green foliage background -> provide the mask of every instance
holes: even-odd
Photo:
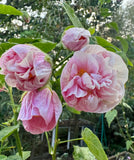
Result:
[[[75,115],[68,109],[64,106],[64,111],[61,117],[63,119],[76,119],[82,118],[94,122],[95,126],[96,133],[105,147],[106,147],[106,151],[109,156],[119,151],[122,151],[126,149],[126,142],[134,132],[134,118],[132,110],[134,110],[134,68],[131,63],[134,63],[134,37],[131,35],[127,35],[122,32],[121,19],[118,22],[118,14],[116,14],[120,4],[120,1],[115,2],[114,6],[111,0],[77,0],[75,5],[71,5],[84,28],[92,30],[93,34],[90,40],[90,43],[97,43],[101,45],[106,45],[106,41],[101,38],[104,38],[108,40],[113,44],[109,50],[116,51],[120,54],[128,65],[129,71],[129,79],[126,85],[126,93],[123,102],[129,105],[131,109],[122,103],[116,108],[118,114],[118,118],[115,117],[113,121],[109,124],[110,128],[108,126],[106,119],[103,120],[107,141],[105,144],[104,137],[100,134],[102,134],[102,129],[101,125],[100,120],[101,115],[82,112],[80,115]],[[24,1],[16,0],[7,0],[7,5],[10,5],[20,10],[22,10],[36,12],[35,16],[31,16],[31,20],[29,24],[23,21],[22,16],[6,15],[0,15],[0,28],[5,28],[5,30],[0,32],[0,51],[1,55],[6,49],[8,49],[4,42],[9,42],[8,46],[9,48],[17,43],[15,38],[26,38],[24,42],[31,43],[40,43],[40,39],[44,39],[55,42],[51,44],[55,47],[56,44],[59,43],[63,32],[67,26],[71,26],[72,24],[63,7],[58,2],[60,1],[42,0],[37,1],[35,0],[22,0]],[[10,104],[8,104],[9,99],[7,93],[0,93],[0,118],[1,116],[0,123],[7,120],[11,118],[12,111],[10,109]],[[56,62],[57,66],[64,58],[70,54],[70,51],[64,50],[61,45],[62,51],[57,46],[54,51],[49,52],[48,49],[49,54],[53,59],[54,65]],[[54,71],[54,76],[52,80],[52,86],[57,92],[61,98],[60,85],[60,76],[62,69],[59,65],[59,69]],[[47,15],[43,18],[40,17],[43,11]],[[15,25],[13,22],[16,18],[18,21]],[[93,17],[89,24],[89,19],[92,15],[92,18]],[[19,95],[14,91],[14,96]],[[68,3],[71,4],[71,1],[67,0]],[[131,62],[125,57],[127,56],[131,61]],[[16,102],[17,104],[19,100],[17,98]],[[21,43],[23,43],[23,39],[21,39]],[[122,132],[119,127],[119,125],[122,129]],[[62,99],[63,103],[65,101]],[[94,15],[91,14],[94,12]],[[95,28],[95,32],[93,31]]]

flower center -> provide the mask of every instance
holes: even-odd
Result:
[[[30,71],[28,79],[30,80],[30,79],[34,78],[34,77]]]
[[[86,38],[82,36],[78,39],[81,40],[85,40]]]
[[[84,75],[82,74],[86,72],[82,69],[80,69],[78,73],[79,77],[80,76]]]

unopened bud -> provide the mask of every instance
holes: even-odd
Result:
[[[23,11],[23,15],[22,16],[23,20],[27,23],[29,23],[31,18],[30,18],[29,14],[25,11]]]

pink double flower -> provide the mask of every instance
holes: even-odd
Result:
[[[103,113],[108,111],[112,109],[119,104],[124,95],[125,91],[124,86],[128,78],[128,70],[126,65],[120,56],[112,52],[108,51],[104,48],[98,45],[89,45],[90,32],[82,28],[74,28],[76,27],[66,30],[62,38],[62,42],[65,47],[70,50],[75,51],[74,54],[67,63],[63,69],[60,81],[62,94],[66,102],[69,106],[73,107],[77,110],[81,111],[97,113]],[[24,128],[29,132],[33,134],[39,134],[52,129],[55,127],[62,111],[62,106],[60,101],[55,91],[51,90],[48,86],[47,88],[46,85],[49,81],[52,72],[52,68],[51,63],[48,59],[47,55],[37,48],[31,45],[21,44],[13,47],[4,53],[0,59],[0,66],[2,69],[0,73],[5,75],[5,79],[8,85],[15,87],[21,90],[28,91],[24,97],[23,97],[21,109],[19,115],[18,120],[22,120]]]
[[[56,92],[49,89],[50,88],[45,88],[40,91],[36,90],[31,92],[29,92],[25,95],[23,99],[21,109],[18,118],[18,120],[21,120],[26,131],[27,131],[33,134],[40,134],[46,131],[49,131],[53,129],[56,125],[62,111],[62,106],[58,96],[57,96]]]
[[[51,64],[45,60],[46,55],[39,49],[31,45],[21,44],[17,45],[16,45],[11,48],[2,55],[0,59],[0,66],[2,70],[1,69],[0,73],[5,75],[5,79],[6,83],[10,86],[15,87],[21,90],[26,91],[31,91],[39,88],[45,85],[51,76],[52,68]]]
[[[108,51],[104,48],[98,45],[87,45],[80,50],[74,53],[73,57],[68,61],[64,68],[62,72],[60,81],[62,94],[65,100],[69,106],[73,107],[77,110],[81,111],[99,113],[103,113],[108,111],[115,107],[115,106],[119,104],[124,95],[124,85],[128,78],[128,70],[126,65],[120,56],[112,52]]]
[[[62,106],[60,101],[55,91],[53,91],[48,87],[45,88],[40,91],[40,88],[45,86],[49,81],[52,72],[52,68],[51,63],[48,59],[49,56],[41,51],[41,50],[31,45],[24,44],[20,44],[14,46],[7,51],[1,56],[0,61],[0,65],[1,69],[0,73],[5,75],[5,80],[9,86],[15,87],[19,89],[24,91],[28,91],[24,97],[23,98],[21,108],[19,113],[18,120],[22,120],[24,128],[29,132],[33,134],[40,134],[46,131],[52,130],[56,125],[62,111]]]

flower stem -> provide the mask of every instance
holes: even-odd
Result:
[[[67,60],[73,55],[73,52],[71,53],[65,58],[57,65],[53,68],[54,70],[62,64]]]
[[[52,160],[56,160],[56,150],[58,145],[64,143],[74,141],[83,140],[83,138],[69,139],[71,140],[60,141],[58,138],[58,129],[59,123],[57,123],[56,128],[55,141],[55,143],[53,151],[51,155],[52,155]]]
[[[119,130],[124,139],[127,141],[126,135],[125,135],[121,126],[119,122],[118,116],[116,116],[117,123],[119,128]]]
[[[9,87],[9,94],[12,108],[14,116],[14,125],[17,125],[17,113],[14,101],[12,91],[12,87]],[[21,156],[21,159],[23,157],[22,153],[22,149],[20,148],[22,148],[20,139],[19,135],[18,130],[15,130],[14,134],[16,141],[17,148],[20,156]]]
[[[53,152],[52,156],[52,160],[56,160],[56,151],[58,144],[58,133],[59,121],[56,126],[56,130],[55,139],[55,143]]]
[[[22,153],[22,149],[20,148],[22,148],[20,139],[18,131],[16,130],[14,133],[16,141],[17,148],[20,156],[21,156],[21,159],[23,157]]]
[[[48,137],[48,133],[46,131],[45,133],[48,145],[49,153],[50,155],[51,153],[51,149],[50,142]]]
[[[74,141],[83,140],[83,138],[75,138],[77,139],[72,139],[64,141],[61,141],[57,143],[60,144],[70,142]]]
[[[129,140],[131,140],[131,137],[128,130],[128,125],[127,120],[125,114],[124,106],[122,104],[122,110],[123,116],[125,123],[126,133]]]

